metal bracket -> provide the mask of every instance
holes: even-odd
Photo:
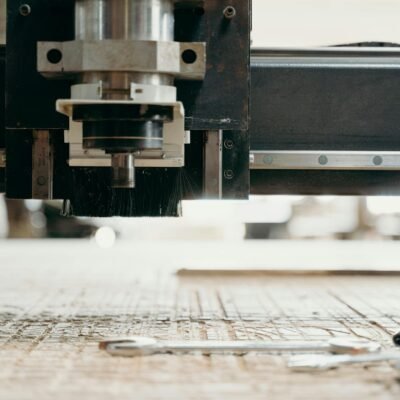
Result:
[[[6,0],[0,0],[0,45],[5,45],[6,43],[6,14],[7,16],[6,7]]]
[[[50,132],[46,130],[37,130],[33,132],[32,157],[32,198],[36,199],[51,200],[53,197],[53,148],[50,136]]]
[[[47,77],[54,77],[93,71],[100,72],[136,72],[163,73],[172,75],[179,79],[198,80],[203,80],[206,72],[206,43],[192,42],[185,43],[175,42],[149,41],[105,40],[98,41],[41,42],[37,43],[37,70]]]
[[[204,166],[204,194],[207,199],[218,199],[222,198],[222,158],[223,134],[219,129],[218,131],[207,131],[206,134],[204,150],[204,157],[205,161]]]
[[[0,168],[6,168],[6,153],[5,149],[0,149]]]
[[[393,152],[385,151],[381,152],[363,151],[252,151],[250,154],[250,169],[257,170],[376,170],[381,171],[400,170],[400,152]]]
[[[135,167],[175,168],[184,166],[184,147],[186,140],[186,133],[184,129],[184,111],[182,103],[178,102],[148,102],[144,103],[141,101],[120,101],[86,100],[69,99],[67,100],[57,100],[57,111],[70,117],[70,129],[65,132],[66,143],[70,143],[70,153],[69,166],[94,167],[107,167],[111,166],[111,156],[100,150],[84,150],[82,147],[82,124],[72,120],[72,113],[74,105],[83,104],[134,104],[149,105],[154,104],[173,107],[173,121],[169,123],[164,123],[164,139],[162,152],[149,150],[135,155]]]

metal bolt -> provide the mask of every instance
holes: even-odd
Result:
[[[228,169],[229,170],[225,170],[224,173],[224,177],[229,180],[233,179],[234,175],[234,174],[232,170]]]
[[[232,6],[228,6],[224,9],[223,14],[226,19],[233,19],[236,15],[236,9]]]
[[[47,181],[46,177],[42,176],[39,176],[37,179],[37,183],[39,186],[43,186],[45,185]]]
[[[233,148],[234,146],[234,142],[232,140],[228,139],[227,138],[224,142],[224,147],[229,150]]]
[[[375,166],[379,166],[382,165],[383,162],[383,158],[380,156],[376,156],[373,158],[373,162]]]
[[[264,156],[263,160],[264,164],[269,165],[273,164],[273,162],[274,160],[272,155],[267,155],[265,156]]]
[[[29,4],[23,4],[19,7],[19,11],[20,15],[25,16],[26,16],[30,15],[31,11],[31,8]]]
[[[324,155],[321,155],[318,160],[319,164],[322,165],[327,165],[328,163],[328,157]]]

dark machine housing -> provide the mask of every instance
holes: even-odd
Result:
[[[203,82],[177,81],[178,98],[185,106],[185,129],[191,132],[191,144],[186,146],[185,167],[164,169],[144,168],[137,173],[137,188],[129,191],[111,188],[108,184],[110,171],[106,168],[70,168],[67,164],[68,150],[63,140],[63,130],[68,129],[68,119],[55,110],[56,99],[69,97],[70,80],[48,80],[37,72],[37,42],[42,41],[66,41],[74,39],[74,0],[32,0],[29,4],[29,13],[21,12],[21,1],[9,0],[8,5],[7,39],[6,108],[7,165],[6,195],[11,198],[30,198],[35,196],[35,174],[33,170],[35,156],[34,133],[38,131],[48,131],[52,157],[52,198],[69,200],[70,212],[79,215],[105,216],[114,215],[176,215],[176,204],[183,198],[198,198],[202,196],[204,175],[203,151],[207,131],[223,130],[227,135],[237,139],[238,148],[225,155],[224,159],[231,169],[235,169],[237,162],[235,152],[248,153],[248,139],[250,64],[250,20],[251,8],[249,0],[234,0],[178,1],[175,5],[175,40],[205,42],[207,51],[207,72]],[[169,117],[170,110],[157,110],[154,118],[143,122],[140,115],[130,120],[110,115],[94,120],[98,109],[80,109],[76,110],[76,118],[84,122],[86,134],[101,137],[105,128],[109,133],[117,124],[119,131],[133,124],[138,125],[144,141],[157,134],[161,124]],[[248,192],[248,162],[239,168],[246,172],[226,180],[222,196],[246,197]],[[86,140],[86,147],[91,147],[99,145],[99,140]],[[124,143],[100,143],[106,147],[119,146],[123,149]],[[247,179],[247,183],[241,184],[241,193],[236,192],[239,179]],[[229,10],[234,10],[234,15],[228,14]]]
[[[185,166],[181,168],[138,168],[136,189],[126,190],[108,186],[110,170],[106,168],[71,167],[67,164],[68,148],[63,141],[63,130],[68,129],[68,118],[55,111],[56,99],[69,98],[69,79],[53,80],[47,79],[37,71],[37,42],[74,40],[74,0],[31,0],[28,11],[22,10],[20,1],[8,0],[7,49],[0,49],[0,90],[5,91],[5,108],[0,104],[3,130],[0,135],[0,149],[6,147],[6,169],[0,162],[0,188],[11,198],[53,198],[66,200],[67,211],[76,215],[107,216],[155,216],[178,215],[177,206],[181,199],[212,197],[217,198],[245,199],[251,194],[327,194],[362,195],[399,194],[400,148],[399,78],[400,52],[397,46],[388,47],[379,43],[358,46],[315,49],[275,49],[253,50],[250,57],[251,0],[175,1],[175,41],[205,42],[207,57],[205,78],[201,81],[175,80],[179,99],[185,107],[185,129],[191,132],[191,139],[185,150]],[[84,124],[85,148],[104,148],[108,151],[127,151],[127,144],[123,140],[110,142],[104,140],[104,133],[129,131],[133,125],[139,134],[138,147],[151,147],[150,140],[159,138],[162,125],[171,119],[171,111],[168,107],[149,111],[144,116],[139,109],[125,111],[109,109],[106,114],[99,108],[81,106],[74,111],[74,118]],[[40,190],[42,164],[51,172],[51,192]],[[39,151],[44,145],[51,149],[44,155]]]

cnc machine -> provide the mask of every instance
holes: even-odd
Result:
[[[1,28],[7,27],[7,35],[2,34],[0,81],[1,99],[0,164],[0,188],[10,199],[64,199],[64,214],[82,216],[177,216],[181,199],[247,199],[250,194],[399,194],[400,147],[399,80],[400,53],[396,47],[386,47],[379,43],[371,45],[314,49],[250,49],[251,19],[251,0],[31,0],[26,2],[7,0],[7,25],[2,17]]]

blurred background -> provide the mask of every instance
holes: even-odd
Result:
[[[400,26],[397,21],[400,10],[400,2],[396,0],[253,0],[253,47],[260,47],[299,47],[322,46],[363,42],[375,42],[400,43]]]
[[[117,239],[140,240],[233,240],[256,239],[327,239],[350,240],[396,240],[400,238],[400,199],[393,197],[318,197],[286,196],[252,197],[249,202],[216,202],[210,201],[186,202],[182,204],[182,218],[172,219],[83,219],[65,218],[61,216],[62,202],[18,201],[6,200],[0,194],[0,238],[91,238],[103,247],[112,246]],[[253,47],[307,47],[372,42],[400,44],[400,25],[397,20],[400,13],[400,1],[393,0],[253,0]]]
[[[400,240],[400,200],[396,197],[352,197],[322,196],[318,197],[306,196],[256,196],[247,201],[184,201],[182,205],[182,218],[104,218],[67,218],[61,216],[62,202],[44,202],[31,200],[21,201],[6,200],[2,196],[0,202],[0,237],[7,238],[92,238],[102,247],[112,246],[117,239],[148,240],[230,240],[257,239],[326,239],[349,240]]]

